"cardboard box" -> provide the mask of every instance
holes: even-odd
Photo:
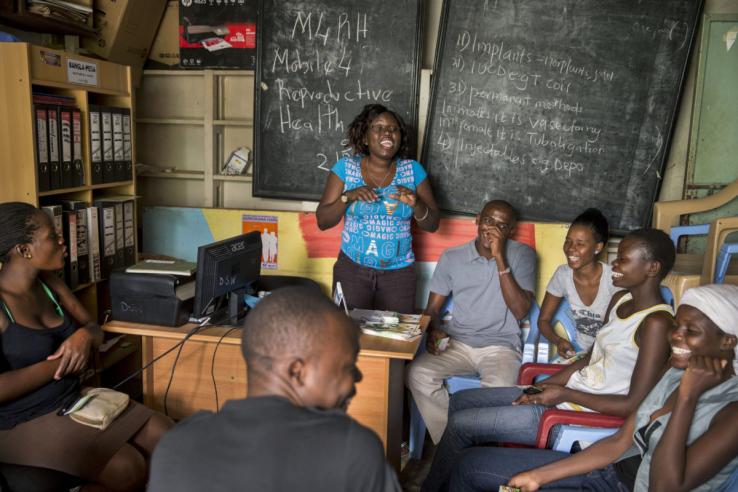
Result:
[[[179,50],[179,1],[175,0],[169,0],[167,4],[165,11],[149,53],[147,63],[147,67],[156,69],[179,68],[180,59]]]
[[[212,68],[254,69],[256,62],[256,38],[257,0],[234,0],[227,3],[220,0],[202,0],[195,2],[182,2],[179,7],[179,33],[180,67],[193,69]]]
[[[166,6],[166,0],[94,0],[94,26],[100,31],[94,39],[86,39],[82,42],[84,48],[110,61],[131,66],[134,85],[138,85],[142,69]]]

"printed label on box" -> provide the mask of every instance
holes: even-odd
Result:
[[[85,61],[76,60],[69,58],[67,61],[67,79],[69,83],[91,86],[98,86],[97,71],[97,64]]]

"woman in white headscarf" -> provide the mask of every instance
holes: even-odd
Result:
[[[688,290],[683,297],[670,338],[672,353],[668,369],[634,414],[629,417],[617,433],[594,444],[582,452],[572,455],[548,450],[473,448],[462,456],[452,478],[451,490],[495,490],[506,483],[525,491],[550,488],[558,490],[649,491],[716,490],[726,483],[738,467],[738,370],[736,366],[738,339],[738,285],[707,285]]]

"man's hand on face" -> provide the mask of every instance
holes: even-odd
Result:
[[[502,232],[497,226],[491,226],[484,232],[485,238],[489,244],[490,253],[492,257],[498,257],[504,250],[504,246],[507,238],[507,234]]]
[[[495,204],[494,205],[485,207],[477,217],[477,224],[479,229],[480,249],[480,255],[485,250],[489,252],[489,256],[499,259],[503,259],[505,242],[513,230],[516,222],[515,218],[514,211],[507,206]]]

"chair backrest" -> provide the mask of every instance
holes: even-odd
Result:
[[[686,227],[678,228],[680,216],[713,210],[725,205],[738,197],[738,179],[723,188],[718,192],[703,198],[656,202],[653,207],[652,222],[653,227],[662,230],[677,240],[680,235],[700,233],[705,228],[704,224],[701,230],[696,227]],[[700,285],[714,282],[716,259],[727,234],[738,229],[738,217],[717,218],[708,225],[708,235],[702,262]],[[696,256],[678,254],[677,259],[677,265],[680,257]],[[673,229],[677,229],[674,235],[671,234]]]
[[[674,298],[673,294],[671,290],[668,286],[664,285],[660,285],[661,294],[664,299],[666,303],[672,306],[672,308],[675,308],[674,303]]]
[[[548,349],[548,344],[545,338],[541,337],[538,325],[538,321],[540,313],[540,308],[535,300],[533,300],[527,316],[528,332],[527,337],[524,333],[525,338],[523,350],[522,364],[538,362],[539,354],[537,348],[539,344],[539,339],[543,339],[542,340]],[[548,357],[547,352],[545,356],[547,363]]]
[[[522,363],[533,362],[540,362],[544,363],[550,361],[550,343],[545,337],[541,335],[538,326],[538,322],[540,314],[540,308],[537,302],[534,300],[529,311],[527,319],[530,325],[530,328],[524,344],[523,357]],[[576,341],[576,336],[577,332],[575,323],[571,315],[571,307],[567,299],[564,296],[555,312],[552,320],[555,327],[558,322],[563,326],[570,341],[577,352],[582,351]]]
[[[562,325],[565,330],[570,341],[576,352],[580,352],[581,350],[576,341],[577,331],[575,322],[572,316],[572,310],[568,300],[565,296],[561,301],[557,309],[554,314],[553,321]]]
[[[652,226],[669,234],[674,226],[678,225],[680,216],[699,212],[703,212],[717,208],[728,203],[738,196],[738,180],[735,180],[718,192],[706,197],[697,199],[666,201],[662,201],[654,203],[652,218]]]

